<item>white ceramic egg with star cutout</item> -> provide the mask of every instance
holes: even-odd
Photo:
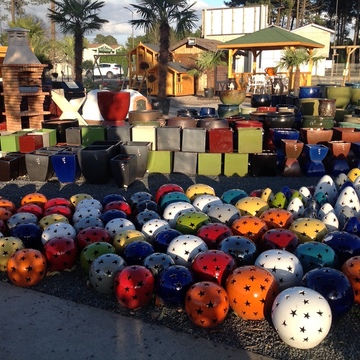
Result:
[[[314,196],[315,198],[317,194],[321,192],[326,196],[327,200],[330,204],[334,205],[337,197],[338,192],[336,184],[332,178],[328,175],[324,175],[319,181],[316,186],[314,192]]]

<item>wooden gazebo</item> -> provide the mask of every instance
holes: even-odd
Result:
[[[218,49],[227,50],[229,51],[228,64],[228,77],[230,78],[234,77],[233,70],[233,58],[236,52],[240,50],[252,52],[253,56],[252,73],[256,74],[256,64],[257,58],[262,51],[269,50],[281,50],[287,47],[296,47],[294,48],[302,47],[307,48],[310,53],[316,48],[324,48],[324,45],[299,35],[277,26],[272,25],[264,29],[259,30],[250,34],[245,35],[218,45]],[[309,64],[310,70],[313,64]],[[310,73],[310,79],[307,81],[311,80],[311,70]]]

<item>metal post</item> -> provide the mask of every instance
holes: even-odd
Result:
[[[132,48],[134,48],[134,27],[132,24]],[[132,15],[132,21],[134,18],[134,14],[133,10],[129,9],[131,8],[125,7],[123,8],[126,9],[130,11]]]

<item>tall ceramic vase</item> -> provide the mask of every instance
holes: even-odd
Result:
[[[129,110],[130,104],[130,93],[125,91],[116,92],[108,91],[101,91],[97,93],[98,104],[100,112],[105,121],[121,121],[126,119]]]

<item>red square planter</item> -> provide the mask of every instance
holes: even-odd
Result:
[[[42,135],[39,135],[27,134],[19,137],[19,142],[20,152],[23,153],[28,153],[34,151],[43,147],[43,139]]]
[[[229,128],[228,129],[224,128],[218,128],[216,129],[212,129],[208,130],[208,149],[210,153],[232,153],[233,151],[233,130]]]

